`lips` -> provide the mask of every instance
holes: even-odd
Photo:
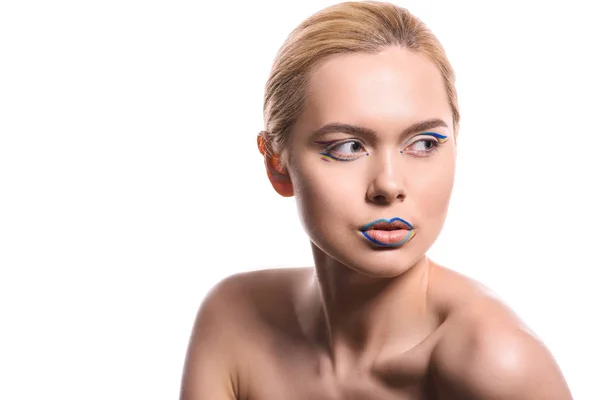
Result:
[[[367,224],[361,228],[361,231],[365,231],[370,229],[379,230],[386,230],[386,231],[398,229],[406,229],[410,230],[414,227],[407,221],[397,217],[396,217],[389,220],[385,219],[379,219]]]
[[[363,236],[371,242],[379,246],[392,247],[400,246],[413,238],[415,234],[414,228],[409,222],[398,217],[390,219],[379,219],[371,222],[363,226],[361,229]]]

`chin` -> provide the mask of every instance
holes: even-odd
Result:
[[[317,237],[323,238],[323,236],[318,236],[311,238],[314,249],[331,260],[358,274],[357,278],[394,278],[402,275],[424,259],[428,241],[422,241],[427,238],[418,235],[402,245],[385,247],[375,245],[364,239],[362,235],[351,236],[333,235],[339,239],[335,242],[313,240]]]
[[[409,270],[416,264],[426,256],[416,242],[399,247],[377,248],[366,244],[351,246],[344,248],[330,248],[325,252],[332,258],[350,270],[356,272],[359,276],[373,278],[394,278],[400,276]]]
[[[409,270],[419,261],[424,257],[424,254],[419,254],[401,249],[385,249],[353,257],[353,261],[348,263],[344,263],[346,266],[359,274],[374,278],[394,278],[399,276]]]

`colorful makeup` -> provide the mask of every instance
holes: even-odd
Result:
[[[424,132],[417,135],[415,136],[432,136],[438,139],[439,143],[444,143],[448,140],[448,136],[433,132]],[[405,143],[405,144],[409,142],[412,138],[409,138]]]
[[[356,139],[351,139],[347,140],[316,141],[313,143],[326,146],[325,150],[319,153],[322,161],[329,162],[332,160],[341,161],[355,161],[363,155],[370,156],[366,151],[360,152],[354,152],[353,149],[346,149],[349,151],[340,151],[335,149],[344,148],[345,145],[351,144],[353,145],[357,144],[364,149],[365,147],[361,141]],[[434,151],[439,145],[444,143],[448,140],[448,136],[434,132],[423,132],[412,137],[405,142],[407,145],[414,137],[423,137],[410,144],[410,146],[400,151],[400,154],[408,153],[418,157],[423,157]],[[431,143],[431,147],[421,150],[414,151],[409,148],[415,145],[423,142],[427,142]],[[432,139],[426,139],[427,135]]]
[[[425,134],[430,135],[436,137],[439,141],[439,143],[444,143],[448,140],[448,136],[432,132],[427,132],[423,134]]]
[[[330,141],[315,141],[316,144],[327,146],[325,150],[319,153],[323,161],[330,162],[331,160],[342,161],[352,161],[356,160],[362,156],[360,155],[364,155],[368,156],[369,154],[364,151],[356,153],[351,150],[347,152],[341,151],[335,151],[335,149],[342,148],[350,144],[353,145],[358,144],[360,148],[364,149],[364,145],[360,141],[356,140],[332,140]],[[336,153],[341,156],[335,156],[337,155],[331,153]]]
[[[360,229],[364,237],[371,242],[379,246],[388,247],[397,247],[406,243],[412,239],[415,235],[415,231],[413,227],[409,222],[398,217],[396,217],[389,220],[385,219],[378,219],[367,224]]]
[[[419,134],[412,137],[404,143],[409,145],[401,151],[400,150],[400,154],[408,153],[416,157],[426,157],[432,154],[437,150],[440,145],[444,143],[448,140],[448,136],[433,132],[424,132]],[[419,145],[426,147],[419,150],[412,147],[415,147]],[[415,137],[419,139],[412,141],[414,142],[408,143]],[[426,142],[430,144],[430,146],[425,146]]]
[[[356,160],[356,158],[344,159],[335,157],[330,154],[326,153],[318,153],[321,155],[321,159],[324,161],[329,162],[332,160],[343,161],[352,161]],[[368,152],[364,155],[369,156]]]

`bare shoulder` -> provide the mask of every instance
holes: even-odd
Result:
[[[310,275],[311,268],[281,268],[279,269],[267,269],[241,273],[229,276],[214,286],[207,295],[201,307],[209,309],[215,319],[228,321],[219,323],[227,324],[230,328],[243,329],[252,329],[257,327],[261,322],[265,323],[272,322],[283,312],[288,312],[287,307],[291,306],[293,295],[300,282]]]
[[[279,293],[283,290],[289,289],[298,283],[298,279],[308,276],[311,268],[279,268],[277,269],[264,269],[247,272],[238,273],[230,276],[217,283],[207,294],[207,298],[225,298],[232,300],[242,296],[255,295],[269,293],[272,289]]]
[[[180,398],[184,400],[193,400],[207,398],[229,400],[239,398],[240,389],[240,365],[247,364],[243,360],[257,362],[250,351],[260,345],[260,341],[268,340],[265,334],[273,324],[285,324],[280,315],[286,314],[291,292],[299,279],[308,273],[303,269],[280,269],[256,271],[238,274],[226,278],[213,287],[202,301],[197,314],[188,347],[182,380]]]
[[[284,301],[291,300],[291,297],[299,285],[311,276],[312,268],[307,267],[305,268],[288,268],[266,269],[240,273],[229,276],[217,284],[210,292],[208,297],[214,297],[228,302],[229,306],[234,307],[245,307],[268,306],[274,300]]]
[[[448,296],[448,302],[452,304],[444,324],[444,330],[432,354],[431,369],[441,399],[466,399],[493,400],[497,399],[526,400],[531,399],[566,400],[572,398],[563,376],[549,350],[503,302],[484,286],[475,281],[449,270],[441,268],[438,273],[439,283],[447,283],[446,290],[452,288],[457,291],[452,299],[449,290],[441,296]]]

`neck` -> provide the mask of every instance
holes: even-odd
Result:
[[[312,336],[329,354],[337,370],[357,366],[373,365],[375,358],[386,349],[394,349],[394,353],[403,352],[416,345],[430,333],[433,323],[433,316],[427,302],[427,293],[430,264],[426,256],[400,275],[392,278],[373,278],[358,273],[330,258],[312,245],[315,256],[315,272],[307,291],[308,312],[306,321]]]

